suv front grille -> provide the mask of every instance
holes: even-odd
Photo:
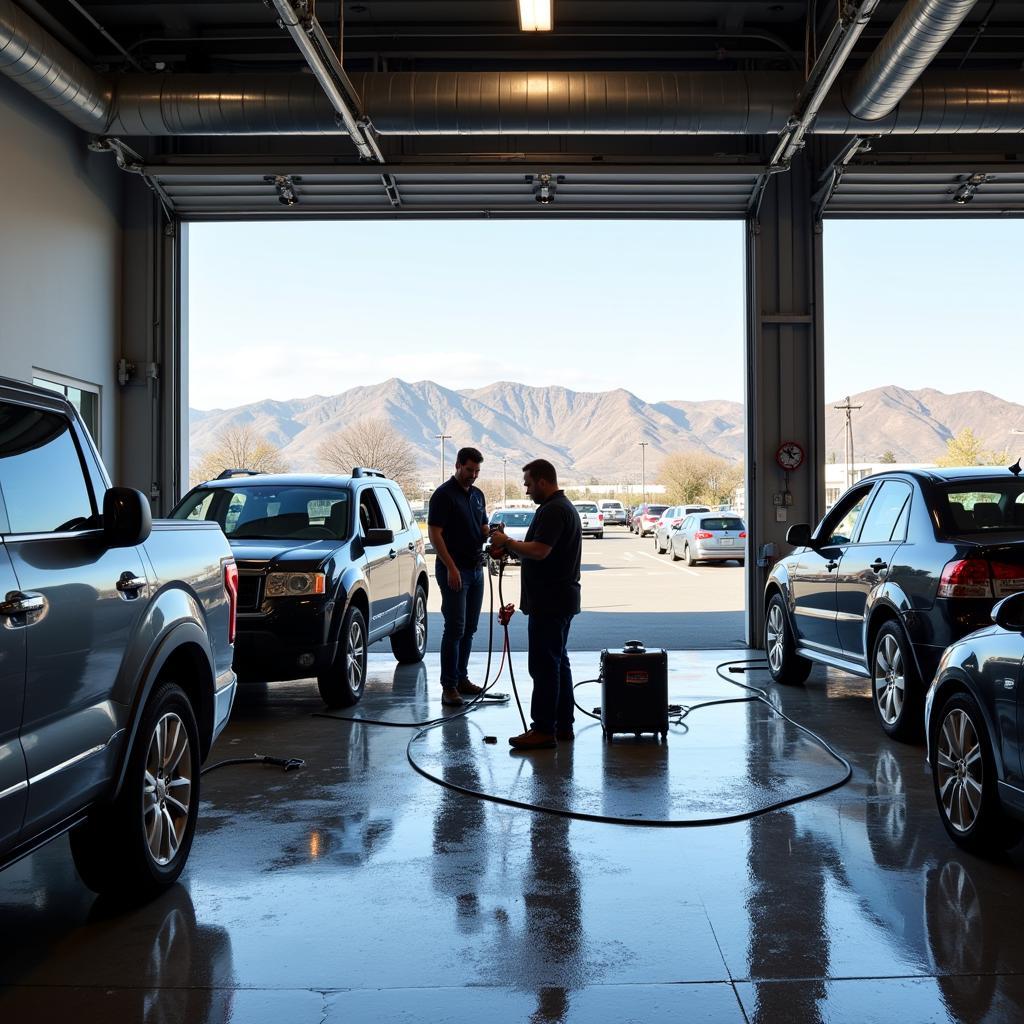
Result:
[[[264,577],[263,573],[247,573],[243,571],[239,573],[238,590],[238,611],[243,612],[251,612],[259,609]]]

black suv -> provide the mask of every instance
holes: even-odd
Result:
[[[217,521],[227,536],[239,568],[238,616],[234,666],[241,682],[316,677],[322,698],[330,707],[350,706],[359,700],[365,685],[367,645],[389,636],[395,658],[406,664],[421,661],[426,651],[428,578],[421,533],[401,488],[378,471],[356,467],[351,476],[250,474],[208,481],[191,490],[170,513],[173,519]]]
[[[775,564],[766,587],[765,641],[771,675],[779,682],[802,683],[815,661],[871,678],[875,710],[887,735],[910,740],[921,734],[923,697],[946,646],[988,623],[993,605],[999,598],[1024,589],[1024,478],[1004,469],[975,467],[888,472],[863,479],[846,491],[813,532],[804,524],[791,526],[786,540],[798,549]]]

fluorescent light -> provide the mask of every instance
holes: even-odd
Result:
[[[552,27],[552,6],[553,0],[518,0],[519,6],[520,28],[524,31],[550,31]]]

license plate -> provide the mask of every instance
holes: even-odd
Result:
[[[723,546],[730,546],[734,543],[732,538],[719,538],[719,544]]]

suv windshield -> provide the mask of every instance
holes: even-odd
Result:
[[[513,511],[497,512],[491,516],[491,523],[500,523],[510,527],[528,527],[532,523],[535,513],[527,510],[528,511]]]
[[[305,486],[286,485],[278,487],[240,486],[236,488],[200,488],[189,494],[171,514],[173,519],[216,521],[230,539],[256,538],[260,539],[345,540],[350,532],[350,494],[346,489]]]
[[[954,532],[967,533],[1004,531],[1024,532],[1024,478],[1013,478],[984,480],[948,484],[942,492],[940,515]]]

